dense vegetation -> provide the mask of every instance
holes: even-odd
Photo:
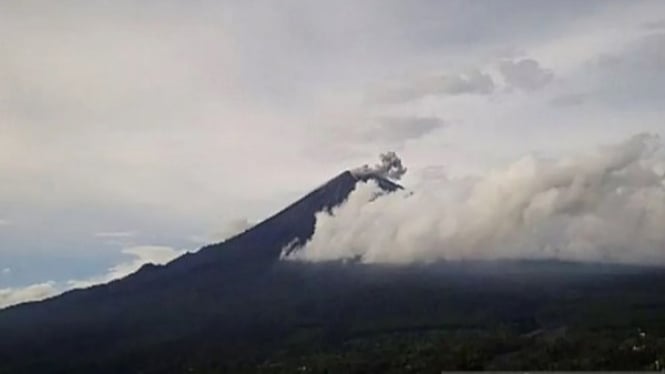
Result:
[[[351,339],[335,348],[312,349],[303,347],[277,354],[258,366],[245,368],[248,372],[283,373],[300,371],[316,373],[401,373],[405,372],[422,373],[439,373],[444,370],[608,370],[662,370],[662,363],[665,358],[665,338],[642,338],[638,331],[570,331],[565,328],[535,331],[531,334],[518,334],[508,329],[499,328],[495,330],[435,330],[427,332],[397,333]]]
[[[410,372],[437,373],[443,370],[518,369],[585,370],[660,370],[665,359],[665,271],[658,270],[545,262],[523,262],[496,264],[447,264],[394,268],[381,268],[347,264],[323,265],[277,264],[260,272],[251,282],[205,287],[178,290],[178,300],[153,290],[147,295],[135,295],[120,282],[105,289],[115,303],[87,303],[91,293],[77,292],[49,306],[52,319],[34,318],[22,325],[23,317],[35,312],[28,306],[5,313],[0,328],[4,339],[0,344],[0,373],[59,372],[131,372],[142,373],[185,372],[208,373],[243,372],[289,373],[300,371],[327,373]],[[236,281],[248,275],[242,271]],[[81,310],[68,309],[72,304]]]

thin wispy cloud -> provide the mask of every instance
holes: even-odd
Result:
[[[102,238],[129,238],[137,236],[137,232],[133,231],[108,231],[106,232],[98,232],[94,234],[95,237]]]
[[[406,102],[433,96],[479,95],[489,95],[495,90],[495,84],[492,77],[488,74],[476,69],[472,69],[466,72],[453,74],[435,74],[418,78],[403,81],[387,82],[377,88],[372,95],[373,99],[383,103],[397,103]]]
[[[39,301],[56,295],[58,292],[54,282],[44,282],[46,283],[41,283],[19,288],[8,288],[0,289],[0,308],[4,308],[13,305],[31,301]]]

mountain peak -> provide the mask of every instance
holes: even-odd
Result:
[[[380,155],[380,162],[372,166],[366,164],[351,171],[352,174],[357,177],[372,177],[396,180],[400,180],[403,175],[407,172],[407,168],[403,166],[402,160],[397,155],[395,152],[387,152]]]
[[[277,213],[244,232],[223,242],[206,246],[196,253],[186,255],[172,262],[165,268],[188,270],[202,266],[247,266],[247,264],[269,264],[279,259],[284,247],[303,244],[313,236],[317,212],[329,210],[343,203],[355,188],[358,182],[374,181],[384,191],[391,192],[402,189],[403,187],[376,173],[356,173],[350,170],[346,170]]]

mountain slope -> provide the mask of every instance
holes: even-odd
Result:
[[[196,333],[210,323],[223,323],[226,330],[237,330],[241,327],[251,327],[251,311],[242,302],[231,305],[229,299],[239,300],[252,292],[253,287],[271,274],[271,268],[277,263],[283,248],[294,241],[304,242],[313,234],[316,212],[334,207],[345,200],[359,181],[373,180],[386,191],[394,191],[402,187],[386,179],[373,176],[357,177],[347,170],[288,207],[245,232],[224,242],[204,247],[200,251],[183,256],[164,266],[147,265],[134,274],[120,280],[86,289],[72,291],[49,300],[12,307],[0,312],[0,368],[16,360],[22,371],[39,370],[52,366],[55,358],[48,355],[51,345],[57,346],[61,355],[83,352],[87,349],[117,351],[122,340],[150,342],[168,341]],[[33,359],[30,367],[20,366],[23,349],[43,353],[42,359]],[[176,326],[187,318],[189,326]],[[42,337],[41,341],[33,341],[36,334]],[[94,342],[90,346],[83,342]]]
[[[315,214],[320,211],[327,210],[342,203],[353,190],[358,182],[372,180],[381,188],[386,191],[390,192],[403,188],[389,180],[378,176],[369,176],[359,177],[355,176],[348,170],[339,175],[276,214],[241,234],[221,243],[204,247],[195,254],[186,255],[169,265],[172,269],[190,269],[208,264],[221,265],[220,261],[227,265],[237,262],[260,264],[275,261],[280,255],[283,248],[294,241],[303,243],[313,234],[315,222]]]
[[[373,179],[387,192],[402,188],[387,180],[375,177],[359,178],[346,171],[280,212],[238,236],[180,258],[165,266],[147,266],[125,279],[87,289],[73,291],[47,301],[16,306],[0,312],[0,373],[182,373],[295,372],[305,366],[321,368],[318,372],[404,372],[409,364],[421,362],[418,372],[438,372],[442,370],[496,368],[518,370],[537,367],[544,369],[636,369],[648,367],[657,357],[659,340],[637,356],[623,348],[633,346],[635,331],[648,328],[650,338],[665,335],[665,270],[545,261],[435,263],[405,266],[386,266],[343,263],[312,264],[278,260],[283,247],[295,239],[304,241],[313,233],[316,212],[341,204],[359,180]],[[582,350],[591,341],[595,350]]]

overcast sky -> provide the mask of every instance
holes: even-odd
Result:
[[[263,218],[343,170],[374,161],[379,152],[395,150],[410,170],[403,183],[414,186],[428,179],[481,174],[526,154],[557,155],[599,144],[613,143],[642,132],[665,134],[665,3],[659,0],[588,1],[205,1],[201,0],[125,1],[66,0],[57,2],[0,0],[0,302],[32,285],[48,290],[129,271],[142,260],[164,261],[184,250],[193,250]]]

